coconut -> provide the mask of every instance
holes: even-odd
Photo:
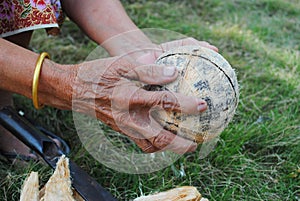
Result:
[[[194,96],[206,101],[208,107],[205,112],[195,115],[184,114],[180,112],[164,111],[158,111],[153,113],[154,118],[166,129],[185,138],[201,143],[216,137],[224,130],[232,119],[235,113],[238,104],[239,96],[238,81],[234,70],[224,57],[218,53],[210,49],[198,46],[182,46],[163,53],[155,62],[160,65],[169,66],[176,66],[178,70],[179,74],[178,78],[173,82],[163,86],[151,86],[147,88],[150,90],[166,90],[172,92],[176,92],[190,96]]]

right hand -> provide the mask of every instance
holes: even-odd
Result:
[[[178,136],[166,130],[151,117],[151,111],[160,109],[175,111],[190,114],[196,114],[205,110],[207,106],[205,101],[197,99],[196,97],[188,97],[184,95],[167,91],[147,91],[142,88],[142,84],[162,85],[174,81],[178,75],[178,73],[175,67],[170,67],[154,65],[142,65],[129,59],[117,57],[112,58],[97,60],[86,62],[79,66],[77,77],[73,91],[73,102],[76,106],[73,110],[87,114],[94,115],[113,129],[128,136],[145,152],[154,152],[162,150],[170,150],[176,153],[182,153],[194,151],[198,147],[196,143]]]

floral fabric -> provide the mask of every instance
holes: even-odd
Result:
[[[62,11],[61,4],[59,0],[0,0],[0,37],[4,37],[12,35],[26,31],[31,30],[42,28],[47,28],[48,33],[53,34],[57,34],[59,31],[59,26],[64,21],[64,16]]]

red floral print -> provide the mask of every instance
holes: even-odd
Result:
[[[0,37],[4,37],[25,31],[32,30],[39,28],[46,28],[52,33],[56,34],[59,26],[62,22],[64,18],[60,2],[59,0],[0,0]],[[52,28],[53,30],[48,29]]]

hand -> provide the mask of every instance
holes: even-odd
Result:
[[[177,47],[191,45],[200,46],[208,48],[214,51],[218,52],[218,48],[205,41],[199,41],[191,37],[183,39],[177,40],[176,40],[160,44],[161,45],[154,45],[152,44],[148,46],[152,48],[151,49],[147,48],[149,49],[146,54],[144,54],[138,58],[136,58],[138,62],[140,62],[144,64],[149,64],[154,63],[157,59],[162,53],[170,50]]]
[[[96,117],[116,130],[128,136],[145,152],[155,152],[161,150],[170,150],[177,153],[184,153],[196,150],[197,144],[173,134],[166,130],[151,117],[151,112],[155,110],[169,110],[191,114],[196,114],[205,110],[207,106],[205,101],[197,99],[196,97],[187,97],[183,95],[166,91],[147,91],[142,88],[143,83],[162,85],[174,81],[178,74],[175,67],[165,67],[154,65],[142,65],[136,62],[128,62],[127,58],[113,57],[115,58],[104,59],[87,62],[80,65],[78,72],[77,79],[73,88],[73,100],[74,110],[91,115],[96,115]]]
[[[167,51],[175,47],[191,45],[193,45],[205,47],[213,50],[217,52],[218,52],[218,48],[205,41],[199,41],[191,37],[188,37],[188,38],[177,40],[172,41],[164,43],[163,43],[159,45],[160,47],[163,51]]]

